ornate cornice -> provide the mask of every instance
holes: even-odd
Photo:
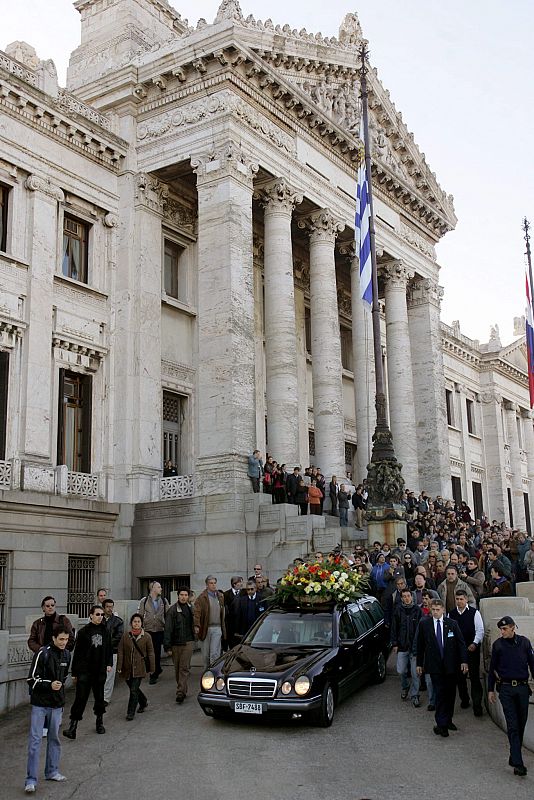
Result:
[[[58,187],[51,182],[50,178],[42,178],[34,174],[30,174],[25,181],[25,186],[28,190],[42,193],[59,202],[64,202],[65,198],[64,192]]]
[[[334,244],[337,236],[345,228],[345,224],[328,209],[322,209],[298,220],[298,227],[307,231],[311,243],[320,242],[328,242]]]
[[[401,221],[399,234],[401,238],[413,246],[430,259],[435,262],[437,259],[434,246],[430,242],[408,225]]]
[[[191,235],[195,235],[196,221],[197,217],[195,211],[178,200],[172,197],[168,197],[165,204],[164,211],[164,221],[177,227],[185,231]]]
[[[194,172],[197,176],[197,186],[214,181],[226,176],[234,177],[252,189],[254,176],[259,170],[259,164],[248,155],[242,147],[232,142],[229,142],[218,148],[214,148],[205,153],[192,156],[191,163]]]
[[[303,202],[303,194],[292,188],[284,178],[277,178],[266,185],[264,185],[254,193],[254,198],[260,201],[264,208],[266,213],[273,214],[279,214],[291,216],[294,206]]]

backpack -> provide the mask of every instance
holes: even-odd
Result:
[[[170,605],[167,599],[163,597],[161,597],[163,604],[163,609],[164,619],[166,619],[166,615]],[[146,604],[149,598],[149,594],[141,600],[143,607],[143,622],[146,616]]]

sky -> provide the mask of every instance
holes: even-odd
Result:
[[[534,144],[534,86],[531,57],[534,28],[534,2],[530,0],[334,0],[292,0],[241,0],[242,13],[300,29],[335,36],[346,12],[356,11],[370,47],[372,65],[378,69],[379,76],[444,190],[453,194],[458,224],[438,245],[438,260],[441,266],[440,283],[446,288],[441,313],[444,322],[460,321],[463,334],[487,342],[491,325],[498,324],[503,345],[513,340],[513,317],[524,314],[525,247],[521,223],[525,216],[534,223],[534,184],[532,151]],[[36,48],[38,56],[55,60],[60,82],[64,86],[69,54],[80,42],[79,16],[70,0],[19,0],[13,3],[1,0],[0,50],[13,40],[25,40]],[[220,0],[172,0],[171,5],[194,25],[200,16],[212,23]]]

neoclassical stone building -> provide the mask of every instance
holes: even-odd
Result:
[[[245,573],[258,558],[273,575],[297,554],[340,540],[341,532],[324,518],[297,517],[294,507],[273,507],[250,492],[245,456],[256,446],[289,465],[315,463],[327,474],[365,476],[374,424],[371,321],[359,302],[354,244],[355,177],[360,117],[357,50],[362,35],[356,15],[346,15],[336,40],[243,16],[237,0],[223,0],[214,23],[191,26],[164,0],[76,0],[81,17],[81,43],[71,56],[66,90],[58,87],[54,63],[40,61],[28,44],[12,43],[0,57],[0,626],[22,631],[26,614],[35,611],[44,592],[53,591],[62,606],[83,614],[97,585],[111,585],[114,597],[137,596],[151,577],[161,578],[167,592],[186,579],[197,589],[208,570],[226,581],[235,570]],[[452,198],[442,190],[374,70],[370,70],[370,113],[383,339],[391,427],[408,486],[448,497],[453,491],[478,509],[523,527],[534,466],[534,446],[521,339],[509,348],[472,342],[440,322],[440,271],[434,245],[456,224]],[[179,477],[162,478],[163,461],[172,458]]]

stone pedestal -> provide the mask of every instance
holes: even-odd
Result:
[[[405,520],[387,516],[388,513],[394,514],[398,513],[405,508],[394,505],[389,509],[379,509],[369,508],[368,512],[376,515],[374,519],[367,520],[367,535],[369,544],[375,541],[388,544],[392,547],[396,547],[397,543],[397,539],[401,537],[406,539],[406,534],[407,528]]]
[[[264,223],[264,258],[265,344],[267,418],[267,437],[269,453],[280,463],[286,463],[290,467],[299,463],[299,428],[295,423],[298,418],[299,404],[297,380],[297,349],[291,229],[292,208],[303,199],[281,178],[263,187],[258,196],[265,208]]]
[[[246,457],[256,446],[254,347],[254,314],[252,228],[252,180],[257,168],[237,147],[230,144],[213,153],[191,159],[197,176],[198,210],[198,395],[197,469],[200,492],[204,494],[248,490],[250,484],[246,469]]]
[[[305,221],[298,223],[308,230],[310,238],[310,299],[312,354],[312,374],[315,441],[315,464],[320,467],[327,480],[334,474],[342,477],[345,471],[344,428],[341,352],[334,251],[335,237],[344,226],[327,210],[317,212]]]

